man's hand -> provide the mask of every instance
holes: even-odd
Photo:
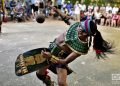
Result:
[[[57,8],[55,7],[50,5],[49,7],[54,11],[57,12]]]
[[[51,53],[50,52],[42,51],[41,54],[44,58],[49,59],[53,58],[52,57]]]

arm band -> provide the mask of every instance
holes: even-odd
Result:
[[[53,55],[52,54],[52,58],[49,60],[53,63],[58,63],[59,59],[59,58]]]

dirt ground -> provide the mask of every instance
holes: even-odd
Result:
[[[35,22],[19,23],[4,23],[2,27],[2,32],[3,32],[0,36],[0,86],[45,86],[43,83],[36,78],[35,72],[32,73],[21,77],[16,76],[14,70],[14,65],[16,58],[18,55],[19,54],[25,52],[25,51],[41,47],[48,47],[49,43],[49,42],[53,41],[55,37],[56,37],[61,33],[67,30],[69,26],[67,26],[64,22],[60,21],[52,20],[46,20],[43,24],[39,24]],[[113,43],[115,52],[114,54],[109,54],[107,55],[109,58],[105,60],[99,60],[95,59],[95,54],[91,46],[88,54],[86,55],[81,56],[78,58],[73,62],[69,64],[69,67],[73,69],[74,71],[75,72],[68,76],[68,86],[120,86],[120,28],[109,27],[103,26],[98,26],[98,30],[102,33],[103,38]],[[55,86],[59,86],[57,84],[57,76],[51,72],[49,73],[51,76],[53,81],[54,79],[55,83],[56,81]]]

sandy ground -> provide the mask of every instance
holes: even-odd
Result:
[[[4,23],[3,26],[3,30],[2,28],[3,33],[0,36],[0,86],[45,86],[42,82],[38,80],[35,74],[35,72],[32,73],[21,77],[16,76],[14,70],[14,66],[16,58],[18,55],[19,54],[25,52],[25,51],[41,47],[48,47],[49,43],[49,42],[53,41],[55,37],[56,37],[61,33],[67,30],[69,26],[67,26],[64,22],[60,21],[58,21],[46,20],[43,24],[39,24],[35,22],[23,23]],[[115,53],[116,54],[108,54],[108,57],[110,57],[106,60],[99,60],[95,59],[95,54],[91,47],[88,54],[86,55],[81,56],[78,58],[73,62],[69,64],[69,67],[73,69],[75,72],[68,76],[68,86],[120,86],[120,28],[107,27],[103,26],[98,26],[98,28],[102,34],[105,39],[113,43],[114,43],[115,49],[114,47]],[[57,86],[57,76],[51,72],[49,73],[52,77],[52,80],[56,81],[55,86]]]

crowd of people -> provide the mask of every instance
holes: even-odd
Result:
[[[62,9],[64,13],[66,13],[68,15],[75,17],[75,18],[78,22],[80,20],[79,16],[81,13],[79,12],[84,12],[84,13],[87,17],[89,20],[90,18],[94,19],[97,24],[101,25],[112,26],[116,27],[120,27],[120,7],[119,7],[115,4],[113,7],[109,4],[108,3],[106,7],[103,3],[101,6],[98,6],[96,3],[95,5],[91,3],[89,6],[88,4],[88,6],[82,3],[80,5],[79,1],[75,1],[77,2],[73,5],[69,0],[67,3],[63,3],[62,7],[59,9]]]
[[[44,4],[44,0],[5,0],[5,14],[6,16],[10,16],[10,20],[13,21],[19,21],[17,22],[22,21],[28,21],[26,20],[30,21],[31,19],[35,19],[35,18],[38,14],[38,9],[40,12],[41,8],[43,9],[45,5]]]
[[[106,5],[106,7],[103,3],[101,6],[99,6],[96,4],[92,4],[92,3],[88,5],[82,4],[84,3],[79,3],[79,1],[76,1],[75,5],[74,3],[73,5],[70,1],[64,2],[61,1],[63,0],[57,0],[56,5],[61,11],[67,15],[73,16],[76,21],[79,21],[80,19],[79,15],[84,12],[85,16],[87,16],[87,18],[91,18],[94,19],[97,24],[102,25],[117,27],[120,27],[120,7],[119,7],[115,4],[113,7],[109,4]],[[51,0],[5,0],[5,15],[10,17],[10,20],[13,21],[18,21],[16,22],[24,21],[28,21],[35,20],[36,16],[38,16],[40,14],[45,14],[45,17],[47,17],[51,16],[52,12],[53,11],[49,8],[48,4],[53,4]],[[55,16],[55,14],[52,16],[57,17],[58,17],[57,13]]]

